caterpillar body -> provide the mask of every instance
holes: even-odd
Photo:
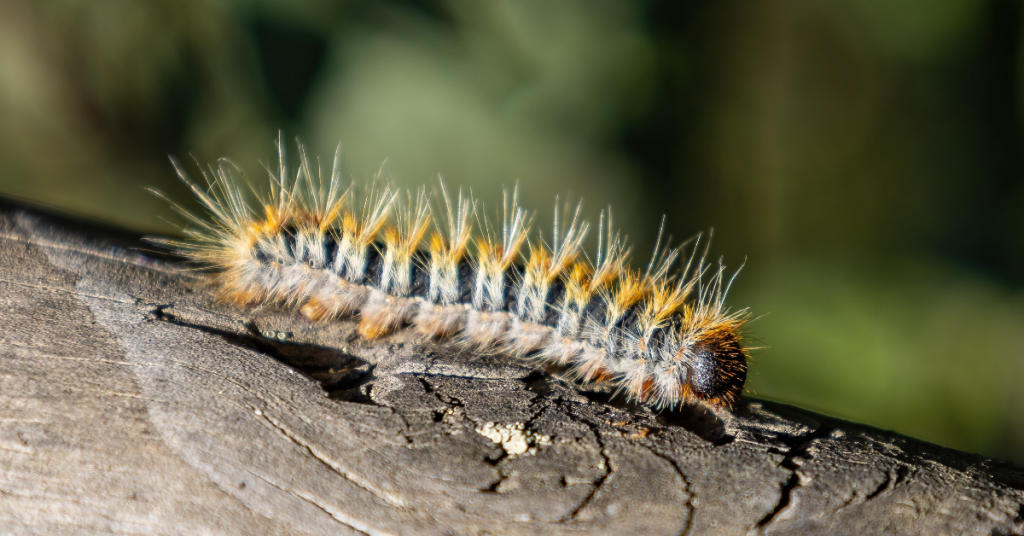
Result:
[[[748,317],[747,309],[730,312],[724,302],[730,283],[721,264],[712,270],[695,246],[680,270],[672,271],[684,249],[665,247],[643,271],[629,268],[630,249],[611,225],[610,212],[602,213],[597,230],[597,251],[591,258],[582,249],[590,226],[574,211],[556,208],[552,240],[530,240],[530,215],[518,206],[516,193],[505,195],[496,225],[482,216],[475,202],[460,191],[453,200],[442,184],[438,195],[396,190],[376,180],[358,203],[352,186],[343,187],[337,152],[329,176],[325,177],[299,144],[300,163],[293,176],[286,165],[284,144],[278,139],[278,169],[269,171],[271,187],[251,205],[246,177],[227,159],[203,171],[204,186],[192,181],[176,161],[176,171],[206,209],[205,217],[171,204],[192,224],[183,229],[186,239],[156,239],[209,272],[220,298],[244,304],[277,304],[294,309],[313,322],[358,315],[360,334],[372,340],[404,327],[473,351],[491,351],[564,369],[578,382],[609,382],[629,399],[661,411],[694,402],[729,408],[740,396],[746,378],[748,354],[740,332]]]

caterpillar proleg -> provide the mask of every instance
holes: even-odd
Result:
[[[488,220],[471,196],[448,192],[442,183],[436,196],[423,189],[407,193],[376,180],[363,196],[343,184],[338,152],[327,176],[299,144],[299,167],[293,172],[287,168],[283,141],[278,140],[278,167],[269,171],[269,190],[249,202],[251,186],[236,166],[225,160],[203,171],[204,185],[194,183],[176,161],[177,172],[202,203],[207,214],[199,216],[171,203],[189,221],[184,240],[156,239],[209,272],[220,298],[242,304],[279,304],[318,322],[358,315],[361,335],[372,340],[403,328],[473,351],[485,350],[564,369],[578,382],[610,382],[624,397],[661,411],[695,401],[728,408],[740,397],[746,377],[748,354],[740,331],[749,317],[747,310],[729,311],[724,302],[730,283],[723,265],[710,266],[694,240],[688,256],[682,248],[658,248],[645,270],[629,268],[631,249],[612,227],[610,211],[602,212],[596,227],[597,249],[592,257],[582,250],[591,225],[580,218],[580,208],[556,207],[554,229],[549,240],[531,236],[531,215],[519,205],[516,191],[506,193],[497,220]]]

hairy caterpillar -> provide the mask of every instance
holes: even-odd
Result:
[[[211,272],[220,298],[244,304],[282,304],[317,322],[359,314],[360,334],[371,340],[408,325],[426,338],[441,339],[470,350],[487,350],[567,369],[576,380],[610,382],[627,398],[661,410],[696,401],[729,408],[739,397],[746,377],[748,355],[739,332],[749,316],[746,309],[730,312],[723,303],[732,279],[725,281],[723,265],[712,271],[695,249],[677,273],[671,272],[683,249],[666,247],[642,272],[628,267],[631,250],[611,226],[610,213],[600,215],[596,255],[591,258],[581,250],[590,225],[579,218],[579,205],[574,212],[556,207],[552,241],[529,240],[531,217],[518,205],[516,193],[504,197],[497,225],[481,217],[475,202],[460,191],[454,200],[442,186],[438,196],[428,196],[425,189],[404,193],[376,181],[359,203],[351,186],[343,189],[337,152],[328,178],[323,176],[299,144],[300,164],[293,176],[286,166],[284,144],[278,139],[278,170],[269,170],[270,186],[254,208],[247,200],[247,180],[229,160],[203,171],[206,187],[193,183],[176,161],[176,171],[208,211],[205,218],[171,204],[194,225],[184,229],[186,240],[156,239]],[[440,209],[431,209],[438,197]]]

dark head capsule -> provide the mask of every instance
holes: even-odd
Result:
[[[722,330],[709,332],[692,350],[688,383],[691,391],[698,399],[725,406],[729,406],[736,402],[742,392],[747,372],[747,354],[734,332]]]

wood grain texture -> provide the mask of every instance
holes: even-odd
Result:
[[[244,310],[215,303],[208,288],[193,275],[131,249],[132,241],[9,205],[0,210],[0,525],[4,534],[876,534],[1024,534],[1024,472],[1009,465],[773,403],[745,399],[734,412],[682,411],[660,415],[626,406],[598,389],[581,393],[554,373],[543,373],[497,356],[471,356],[416,341],[404,333],[371,345],[356,337],[353,322],[311,325],[290,314],[272,310]]]

